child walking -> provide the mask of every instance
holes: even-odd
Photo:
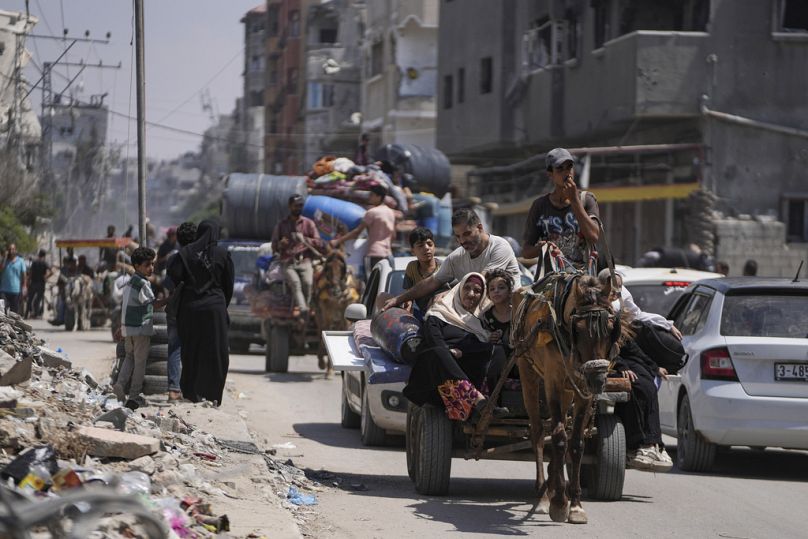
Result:
[[[148,279],[153,273],[156,254],[151,248],[139,247],[130,255],[135,272],[124,286],[121,320],[121,331],[124,341],[126,355],[113,390],[118,400],[125,401],[125,406],[133,410],[146,403],[141,395],[151,338],[154,332],[152,319],[153,306],[157,303]]]

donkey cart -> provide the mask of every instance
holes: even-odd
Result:
[[[406,450],[408,473],[419,493],[427,495],[446,495],[449,491],[452,458],[532,461],[536,458],[531,443],[529,419],[522,403],[522,393],[518,390],[503,390],[502,403],[508,406],[511,412],[510,417],[502,419],[491,419],[489,423],[484,417],[477,426],[449,420],[443,408],[430,405],[420,407],[410,403],[407,411]],[[615,403],[628,401],[627,379],[622,378],[609,378],[604,392],[596,395],[596,409],[592,426],[585,430],[586,445],[582,463],[582,482],[589,498],[601,500],[618,500],[622,497],[626,457],[626,442],[622,423],[614,413]],[[545,432],[550,432],[550,419],[545,419]],[[550,450],[544,452],[544,460],[549,461]],[[549,445],[551,436],[545,436],[545,445]],[[571,430],[571,421],[567,421],[567,431]],[[485,423],[487,428],[479,429]]]

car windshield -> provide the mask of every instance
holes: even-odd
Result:
[[[671,286],[666,283],[652,284],[637,285],[627,284],[625,285],[631,293],[637,306],[643,311],[658,314],[666,317],[676,301],[684,292],[686,286]]]
[[[729,336],[776,337],[785,338],[808,338],[808,295],[769,295],[745,295],[727,296],[724,301],[720,329],[721,335]]]
[[[401,270],[391,272],[388,276],[388,280],[386,290],[390,293],[396,296],[403,292],[403,284],[404,280],[405,272]]]
[[[257,271],[256,264],[258,256],[258,250],[239,249],[230,249],[231,258],[233,262],[236,276],[242,276],[251,275]]]

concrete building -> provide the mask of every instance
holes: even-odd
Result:
[[[304,109],[305,123],[305,152],[304,165],[309,165],[325,153],[350,157],[354,154],[360,133],[360,102],[362,21],[364,8],[363,2],[352,0],[332,0],[310,6],[306,18],[306,85]]]
[[[304,157],[305,153],[303,109],[305,86],[305,31],[304,16],[313,0],[267,0],[266,15],[265,120],[265,172],[275,174],[300,174],[305,170]]]
[[[245,48],[243,77],[244,87],[242,97],[237,106],[237,126],[242,144],[234,171],[245,172],[262,172],[264,167],[264,136],[265,98],[266,36],[267,8],[266,4],[261,4],[247,12],[241,20],[244,25],[244,36]]]
[[[435,0],[366,0],[366,25],[363,45],[364,63],[361,96],[362,130],[370,134],[372,148],[389,143],[410,143],[432,148],[435,144],[439,3]],[[466,15],[473,16],[470,10]]]
[[[520,237],[531,200],[547,189],[542,158],[529,159],[558,145],[577,149],[582,161],[588,163],[589,188],[598,195],[611,247],[619,259],[631,264],[643,252],[658,245],[681,245],[692,240],[685,229],[687,220],[703,218],[688,211],[687,197],[698,188],[712,190],[718,197],[717,209],[727,214],[770,214],[787,224],[786,232],[793,241],[808,241],[808,191],[802,178],[808,157],[808,70],[808,4],[794,0],[690,0],[682,2],[625,0],[464,0],[440,2],[438,145],[454,162],[480,166],[469,176],[469,193],[499,203],[495,223],[498,231]]]

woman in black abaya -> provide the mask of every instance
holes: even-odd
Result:
[[[197,240],[181,249],[178,256],[173,257],[166,271],[174,283],[183,283],[177,317],[178,329],[182,347],[182,370],[180,382],[183,397],[194,402],[204,399],[220,405],[229,365],[227,308],[232,297],[234,281],[234,268],[229,252],[217,244],[220,231],[217,223],[205,219],[197,227]]]

